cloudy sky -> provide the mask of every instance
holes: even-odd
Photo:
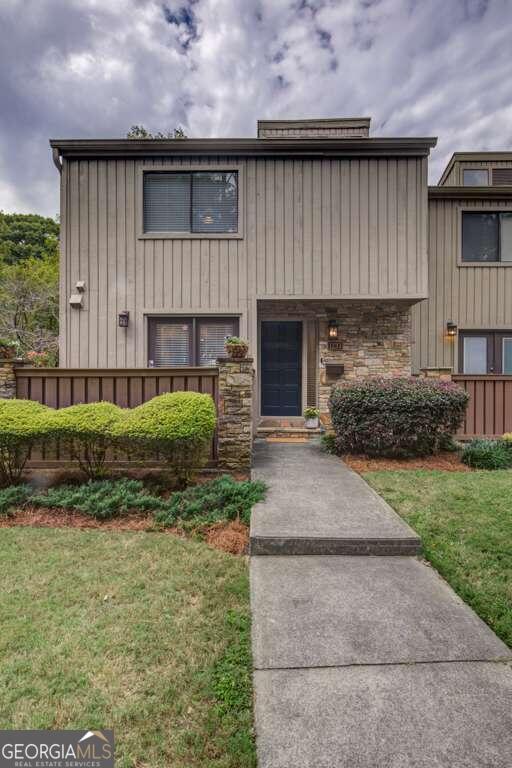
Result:
[[[179,123],[190,137],[255,135],[256,119],[372,115],[372,135],[440,137],[431,161],[431,182],[435,182],[453,150],[512,149],[512,92],[511,59],[512,0],[177,0],[0,0],[0,209],[54,215],[58,212],[58,175],[51,161],[48,138],[105,137],[123,136],[134,122],[153,130],[171,129]]]

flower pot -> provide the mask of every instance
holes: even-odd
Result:
[[[237,344],[230,344],[225,347],[227,355],[230,359],[237,360],[243,359],[247,357],[248,349],[247,345]]]
[[[314,429],[318,428],[319,424],[319,420],[318,416],[313,418],[306,418],[305,421],[305,427],[308,429]]]

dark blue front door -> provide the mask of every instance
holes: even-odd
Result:
[[[283,416],[301,416],[301,370],[302,348],[302,323],[294,321],[262,321],[261,326],[261,407],[262,415]]]

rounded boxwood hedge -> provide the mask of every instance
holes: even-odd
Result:
[[[193,469],[199,468],[205,464],[208,458],[209,449],[216,425],[216,411],[214,402],[209,395],[193,392],[176,392],[159,395],[128,412],[125,419],[114,428],[114,433],[123,443],[127,450],[136,450],[142,455],[157,454],[168,462],[180,480],[187,480]]]
[[[371,456],[392,456],[427,455],[437,451],[448,436],[454,434],[462,422],[469,397],[463,390],[454,383],[412,378],[371,379],[358,381],[333,389],[329,402],[332,423],[335,433],[335,448],[338,453],[359,453]]]
[[[35,401],[19,399],[0,400],[0,484],[4,486],[18,483],[31,449],[34,445],[48,439],[51,427],[48,417],[52,410]]]
[[[72,458],[78,461],[80,468],[85,472],[89,479],[98,479],[106,475],[106,467],[107,451],[114,446],[115,440],[114,428],[119,426],[125,416],[125,411],[113,403],[101,401],[101,402],[78,404],[54,411],[51,418],[53,429],[53,434],[69,451]]]

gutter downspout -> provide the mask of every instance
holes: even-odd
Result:
[[[58,148],[54,147],[52,149],[52,155],[53,161],[55,165],[59,172],[60,174],[62,171],[62,162],[60,154]]]

